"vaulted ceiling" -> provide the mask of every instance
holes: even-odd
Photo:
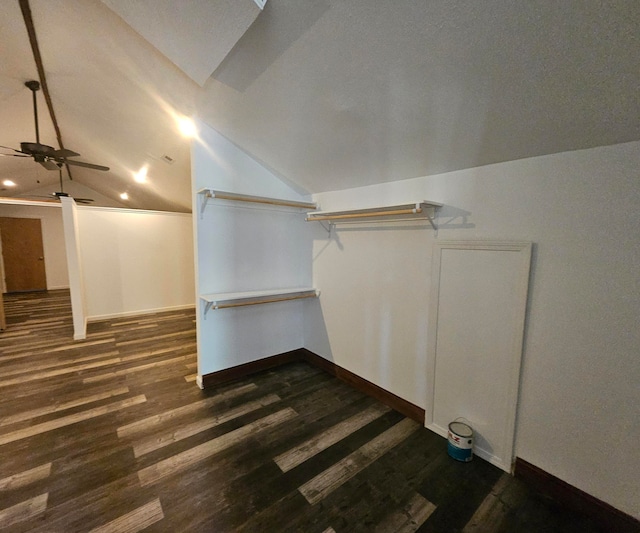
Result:
[[[524,2],[501,0],[269,0],[262,12],[252,0],[137,0],[29,0],[51,98],[65,147],[81,154],[77,159],[111,167],[108,173],[71,166],[72,183],[65,176],[65,191],[80,183],[102,196],[135,208],[187,211],[191,208],[189,144],[176,130],[176,116],[197,116],[302,192],[319,192],[403,179],[492,163],[640,139],[640,3],[636,0],[576,0]],[[23,83],[38,76],[18,0],[1,0],[0,38],[0,145],[15,148],[35,138],[30,93]],[[57,174],[26,158],[0,157],[0,179],[11,179],[18,185],[0,192],[6,197],[59,189]],[[59,147],[43,97],[39,92],[40,142]],[[147,183],[135,183],[132,175],[147,164]],[[129,201],[119,200],[121,192],[129,193]]]

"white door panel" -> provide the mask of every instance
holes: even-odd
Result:
[[[506,471],[511,471],[515,418],[531,247],[530,243],[496,243],[480,242],[443,242],[436,244],[434,252],[434,278],[432,296],[429,361],[430,372],[425,426],[445,436],[448,423],[459,417],[467,418],[474,430],[474,453],[490,461]]]

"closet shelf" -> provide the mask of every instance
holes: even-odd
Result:
[[[306,221],[327,221],[331,224],[346,223],[354,223],[366,221],[384,222],[387,221],[420,220],[428,220],[435,230],[437,229],[434,220],[435,213],[438,208],[442,207],[442,204],[433,202],[422,201],[414,203],[384,206],[369,208],[338,211],[319,211],[307,213]]]
[[[200,298],[205,304],[204,316],[211,309],[220,309],[261,304],[315,297],[319,297],[319,291],[314,288],[302,287],[304,288],[287,288],[283,289],[227,293],[214,293],[201,295]]]
[[[303,202],[278,198],[255,196],[215,190],[206,188],[198,190],[198,193],[202,197],[201,208],[201,213],[203,212],[209,199],[216,199],[241,202],[294,208],[301,209],[317,209],[317,204],[310,202]]]

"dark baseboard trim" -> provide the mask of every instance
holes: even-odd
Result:
[[[566,507],[588,516],[601,526],[604,531],[620,533],[638,533],[640,529],[640,521],[600,500],[533,465],[519,458],[516,458],[514,475],[542,494],[551,498]]]
[[[360,391],[376,399],[417,422],[424,423],[425,410],[318,355],[304,348],[301,348],[202,376],[202,386],[206,388],[246,377],[252,374],[293,362],[303,361],[334,376]],[[640,533],[640,522],[631,516],[592,496],[533,465],[519,458],[516,458],[514,475],[542,494],[552,498],[560,504],[590,517],[606,531],[621,533]]]
[[[299,349],[258,360],[219,371],[203,375],[202,378],[202,387],[205,388],[217,385],[238,379],[266,370],[296,361],[300,361],[302,356]]]
[[[324,370],[350,385],[354,388],[376,399],[407,417],[424,425],[425,411],[416,405],[396,395],[329,361],[302,347],[303,358],[310,364]]]
[[[292,351],[262,359],[216,372],[202,375],[202,387],[206,388],[237,379],[285,364],[297,361],[304,361],[331,374],[356,389],[376,399],[407,417],[424,424],[425,410],[380,387],[320,356],[304,348],[300,348]]]

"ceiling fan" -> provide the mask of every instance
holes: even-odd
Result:
[[[25,86],[32,91],[36,138],[36,142],[20,142],[20,150],[8,147],[0,146],[0,147],[17,153],[15,154],[0,154],[5,156],[24,157],[30,157],[48,170],[58,170],[62,164],[78,166],[101,171],[108,171],[110,167],[74,160],[69,158],[81,155],[69,149],[61,149],[57,150],[50,146],[46,145],[40,143],[39,132],[36,92],[40,89],[40,82],[33,80],[25,82]]]
[[[53,199],[59,200],[63,197],[68,197],[72,198],[76,203],[83,204],[89,204],[95,201],[90,198],[80,198],[72,196],[68,193],[64,192],[63,185],[62,169],[63,163],[54,163],[57,165],[56,167],[59,172],[60,191],[54,192],[49,195],[45,196],[23,196],[23,198],[45,198],[50,200],[48,201],[53,201]]]

